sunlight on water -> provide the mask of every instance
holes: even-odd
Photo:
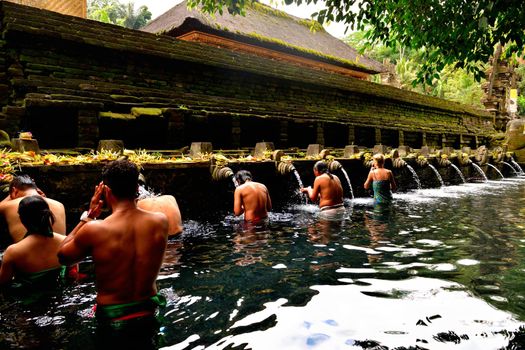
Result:
[[[482,301],[473,297],[458,284],[432,279],[416,277],[402,281],[392,281],[376,279],[360,279],[359,285],[327,286],[312,286],[318,292],[305,307],[286,306],[286,299],[281,299],[264,305],[264,309],[237,322],[236,327],[247,326],[272,317],[276,317],[275,326],[265,331],[256,331],[228,337],[212,345],[208,349],[222,349],[246,343],[250,349],[342,349],[364,345],[366,340],[382,338],[381,346],[396,347],[420,346],[431,349],[448,349],[452,346],[456,349],[495,349],[505,345],[508,341],[505,336],[496,331],[519,327],[520,323],[507,313],[499,311]],[[456,308],[460,308],[464,311],[459,315]],[[337,300],[337,307],[333,307],[333,300]]]

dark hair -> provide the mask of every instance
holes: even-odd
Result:
[[[249,171],[245,170],[240,170],[235,174],[235,178],[239,184],[240,185],[244,184],[247,180],[252,180],[252,175]]]
[[[21,175],[14,177],[9,186],[9,192],[10,192],[15,188],[21,190],[32,189],[36,189],[37,187],[33,179],[27,175]]]
[[[102,171],[103,182],[110,188],[114,196],[120,199],[135,199],[137,195],[138,181],[139,172],[137,166],[133,163],[127,160],[116,160],[106,165]]]
[[[330,178],[333,178],[332,174],[329,171],[329,169],[327,163],[323,161],[319,161],[315,163],[314,168],[317,171],[322,174],[326,174],[329,175]]]
[[[36,196],[29,196],[22,199],[19,204],[18,211],[19,216],[22,223],[28,231],[28,234],[38,234],[49,237],[53,237],[53,231],[52,226],[55,222],[55,218],[49,207],[48,203],[40,196],[34,195]]]

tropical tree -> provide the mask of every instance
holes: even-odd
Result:
[[[417,78],[419,82],[430,84],[447,65],[465,69],[479,80],[484,74],[483,64],[487,62],[497,44],[506,45],[508,54],[517,53],[523,57],[525,37],[525,2],[520,0],[344,0],[325,0],[323,9],[311,15],[321,23],[335,21],[345,23],[349,28],[363,30],[368,27],[366,38],[369,45],[383,43],[386,47],[395,48],[400,45],[412,49],[423,49],[423,60],[419,63]],[[242,14],[243,9],[250,0],[189,0],[189,6],[201,5],[204,11],[213,13],[226,7],[230,13]],[[284,0],[286,4],[315,4],[319,0]]]
[[[88,18],[107,23],[111,23],[133,29],[139,29],[148,23],[152,16],[152,15],[146,6],[141,6],[135,12],[134,3],[132,2],[126,3],[122,3],[117,0],[88,0]]]
[[[366,39],[366,31],[356,31],[349,34],[344,41],[364,54],[372,58],[381,62],[387,60],[395,66],[395,72],[400,88],[417,92],[471,105],[482,108],[481,99],[483,95],[480,83],[475,80],[474,75],[464,69],[455,67],[454,65],[446,65],[440,72],[440,78],[433,78],[430,84],[422,84],[417,81],[418,68],[425,58],[425,53],[424,48],[416,50],[397,45],[395,49],[387,46],[383,43],[373,46],[369,46]]]

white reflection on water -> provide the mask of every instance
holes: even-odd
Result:
[[[264,331],[258,331],[226,337],[208,348],[213,349],[224,349],[231,345],[235,346],[246,343],[248,348],[256,350],[279,349],[346,349],[359,347],[357,341],[371,340],[388,347],[413,346],[419,345],[431,349],[496,349],[508,344],[508,339],[496,331],[505,330],[516,330],[522,323],[516,320],[512,314],[498,310],[463,290],[460,284],[435,279],[417,277],[406,280],[395,281],[372,279],[360,279],[360,285],[320,286],[311,287],[319,292],[303,307],[285,306],[285,298],[265,305],[265,309],[250,315],[237,322],[233,327],[250,325],[276,315],[276,325]],[[457,343],[440,341],[433,338],[440,333],[447,333],[453,330],[458,337]],[[335,300],[339,305],[333,308]]]

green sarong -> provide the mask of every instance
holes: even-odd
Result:
[[[143,317],[153,316],[158,306],[166,306],[166,300],[164,296],[158,294],[150,298],[142,301],[119,304],[105,305],[96,305],[96,311],[95,315],[98,321],[108,322],[112,323],[126,321]]]

